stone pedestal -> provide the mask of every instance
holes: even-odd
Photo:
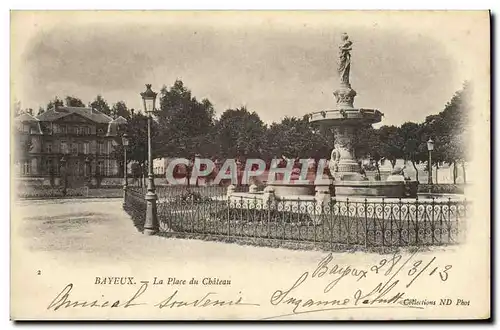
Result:
[[[357,132],[357,126],[352,125],[338,126],[334,127],[334,148],[338,159],[334,160],[333,168],[334,172],[332,174],[336,180],[354,180],[360,170],[360,167],[355,157],[354,150],[353,141]]]
[[[353,108],[354,98],[357,94],[356,91],[351,88],[350,84],[340,84],[340,87],[336,90],[333,93],[336,99],[338,109],[351,109]]]

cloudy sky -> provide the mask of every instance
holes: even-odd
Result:
[[[475,18],[465,14],[414,14],[393,12],[389,14],[343,12],[275,13],[187,12],[26,12],[12,14],[12,98],[21,101],[22,108],[43,106],[54,97],[77,96],[87,103],[100,93],[110,104],[123,99],[129,107],[141,109],[140,93],[145,89],[144,84],[151,83],[158,92],[163,84],[169,86],[177,79],[181,79],[197,98],[207,98],[213,103],[218,114],[226,109],[245,105],[250,111],[256,111],[265,122],[278,121],[285,116],[298,116],[335,107],[335,100],[332,94],[336,87],[336,57],[340,33],[347,32],[353,42],[351,84],[358,94],[354,106],[379,109],[385,114],[382,124],[400,124],[406,121],[422,121],[427,115],[439,112],[465,79],[469,79],[474,38],[469,30],[460,29],[462,21]]]

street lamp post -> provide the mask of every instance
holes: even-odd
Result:
[[[126,201],[126,197],[128,185],[127,170],[127,148],[129,144],[129,142],[127,134],[125,132],[122,137],[122,141],[124,153],[124,168],[123,166],[124,173],[123,192],[124,190],[123,197],[123,205],[125,205]]]
[[[67,175],[66,160],[64,156],[60,159],[61,170],[62,168],[63,170],[62,176],[63,182],[63,191],[62,189],[63,196],[66,196],[67,192]]]
[[[433,184],[432,177],[432,152],[434,148],[434,142],[430,137],[428,141],[427,140],[428,158],[429,156],[428,165],[428,184],[431,185]]]
[[[157,207],[156,203],[157,197],[155,190],[153,168],[152,145],[151,136],[152,114],[155,109],[156,93],[151,90],[151,84],[146,84],[146,91],[141,93],[141,96],[143,100],[145,112],[148,114],[147,120],[148,124],[148,179],[147,192],[145,196],[146,204],[146,218],[144,228],[144,234],[153,235],[159,230],[159,225],[157,215]]]
[[[87,157],[85,158],[85,162],[86,180],[86,184],[89,188],[91,185],[91,168],[90,163],[91,161],[89,157]]]

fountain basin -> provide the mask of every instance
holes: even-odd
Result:
[[[276,181],[277,182],[271,182],[267,183],[267,186],[272,187],[274,191],[274,195],[279,199],[284,196],[309,196],[314,195],[315,191],[315,185],[310,183],[303,183],[287,182],[289,183]]]
[[[335,181],[334,186],[335,196],[371,196],[391,198],[399,198],[416,197],[417,193],[418,181],[369,181]]]
[[[310,122],[320,121],[326,123],[330,122],[333,125],[343,125],[351,123],[356,125],[360,125],[364,122],[365,123],[376,123],[381,121],[382,114],[379,110],[375,109],[354,108],[350,109],[334,109],[316,112],[311,113]]]

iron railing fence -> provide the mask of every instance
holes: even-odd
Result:
[[[176,200],[162,203],[158,205],[159,219],[168,230],[180,233],[193,233],[211,236],[234,238],[247,237],[287,241],[304,241],[333,247],[338,244],[373,246],[411,246],[452,244],[460,242],[467,210],[467,202],[442,201],[407,201],[387,202],[337,200],[333,199],[328,204],[319,204],[314,201],[280,201],[265,205],[259,200],[216,200],[212,198],[198,198],[200,199]]]
[[[137,229],[142,232],[144,227],[146,211],[146,207],[145,194],[147,190],[145,188],[129,186],[126,191],[125,196],[125,202],[123,206],[125,211],[130,215]]]
[[[260,198],[227,198],[221,187],[189,187],[166,186],[157,189],[158,199],[157,208],[161,231],[182,234],[193,234],[197,237],[211,239],[226,238],[230,240],[246,239],[250,238],[254,241],[271,240],[278,243],[289,242],[305,242],[325,249],[334,249],[337,245],[378,247],[440,245],[455,244],[463,241],[466,227],[465,220],[471,206],[469,202],[446,199],[419,200],[415,199],[388,200],[382,199],[332,199],[325,203],[318,203],[314,199],[294,200],[283,200],[264,203]],[[143,223],[145,211],[144,191],[133,190],[129,189],[126,200],[126,206],[136,223]],[[246,190],[244,187],[236,190]]]

